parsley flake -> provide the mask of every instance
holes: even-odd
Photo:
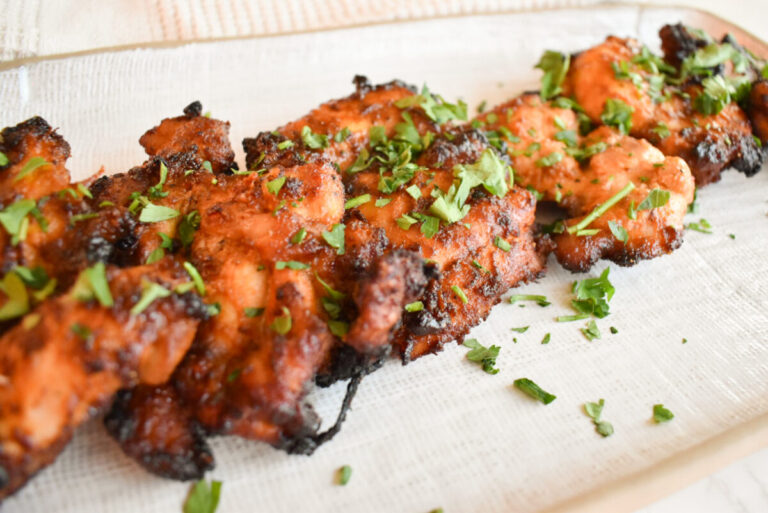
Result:
[[[609,221],[608,224],[611,232],[616,239],[622,242],[626,245],[628,241],[628,233],[626,229],[619,223],[614,221]]]
[[[171,291],[159,284],[144,279],[142,282],[142,294],[138,302],[130,309],[130,314],[134,316],[138,315],[148,308],[155,300],[161,299],[171,295]]]
[[[36,208],[36,201],[29,199],[24,199],[15,202],[8,206],[0,212],[0,223],[12,237],[11,244],[15,245],[26,239],[27,231],[29,222],[27,215],[33,212]]]
[[[202,277],[197,269],[189,262],[184,262],[183,266],[191,278],[193,282],[198,293],[202,296],[206,296],[206,290],[204,282]]]
[[[209,485],[205,480],[201,480],[194,483],[186,500],[183,507],[183,513],[215,513],[219,503],[222,483],[214,480]]]
[[[494,245],[500,249],[505,252],[509,252],[511,250],[511,246],[509,242],[497,235],[494,239]]]
[[[562,84],[565,78],[570,65],[570,56],[556,51],[546,50],[535,67],[542,70],[544,73],[541,79],[541,88],[540,95],[543,100],[547,100],[562,93]]]
[[[323,134],[314,133],[308,125],[305,125],[301,131],[301,137],[304,145],[312,149],[320,149],[327,148],[329,144],[328,140],[328,136]]]
[[[104,262],[98,262],[92,266],[82,271],[78,277],[72,289],[72,293],[75,298],[81,301],[89,301],[95,298],[104,307],[112,307],[114,303],[109,287],[106,272],[106,268]]]
[[[653,408],[653,419],[655,423],[662,423],[670,421],[674,418],[674,414],[669,410],[662,405],[664,404],[655,404]]]
[[[671,192],[659,188],[655,188],[650,191],[647,197],[638,205],[637,210],[649,210],[661,207],[667,204],[670,198]]]
[[[601,420],[602,413],[605,403],[604,399],[601,398],[598,403],[590,402],[585,403],[584,406],[585,413],[592,419],[596,431],[603,437],[607,437],[613,434],[614,430],[611,423]]]
[[[342,486],[346,485],[349,481],[351,477],[352,472],[352,468],[348,465],[344,465],[337,470],[337,481],[338,485]]]
[[[549,404],[556,399],[556,396],[545,391],[534,382],[527,378],[521,378],[514,381],[514,386],[521,391],[530,397],[539,401],[546,405]]]
[[[283,315],[275,317],[273,321],[270,325],[270,328],[277,333],[281,335],[285,335],[291,330],[292,324],[292,319],[290,311],[287,307],[283,306],[282,309]]]
[[[629,194],[635,187],[632,182],[628,182],[621,190],[603,203],[594,208],[592,212],[585,217],[578,223],[567,228],[568,233],[578,232],[585,229],[586,227]]]
[[[585,328],[582,328],[581,331],[588,340],[591,341],[595,339],[601,339],[601,333],[594,320],[590,320]]]
[[[336,253],[342,256],[345,252],[345,224],[334,224],[330,231],[323,231],[321,234],[323,238],[332,248],[336,249]]]
[[[543,338],[541,342],[541,345],[545,345],[549,343],[551,339],[551,335],[550,333],[546,333]]]
[[[267,182],[266,187],[269,192],[274,195],[277,196],[279,192],[287,180],[286,176],[281,176]]]
[[[424,305],[422,301],[415,301],[413,302],[405,305],[404,309],[408,312],[416,312],[421,311],[424,309]]]
[[[16,318],[26,314],[29,310],[29,295],[22,279],[16,272],[10,272],[5,275],[0,283],[0,290],[6,295],[7,299],[0,309],[0,321],[4,321]]]
[[[519,301],[533,301],[537,303],[540,307],[546,307],[552,303],[548,302],[546,296],[540,295],[513,295],[508,298],[508,303],[513,304]]]
[[[370,194],[364,194],[350,199],[345,202],[344,207],[346,209],[356,208],[361,205],[371,201],[372,198]]]
[[[454,293],[461,301],[464,305],[468,303],[468,299],[464,291],[457,285],[452,285],[451,289]]]
[[[599,277],[576,281],[572,284],[572,292],[577,296],[571,302],[572,307],[578,312],[594,316],[600,318],[607,316],[610,312],[608,303],[615,293],[615,289],[608,279],[610,269],[606,268]]]
[[[632,113],[635,111],[633,107],[618,99],[608,98],[605,103],[603,112],[601,115],[601,119],[604,124],[618,128],[625,135],[629,133],[632,125]]]
[[[295,270],[300,270],[309,269],[310,265],[302,262],[294,261],[277,261],[274,267],[278,270],[288,269]]]
[[[12,181],[16,182],[20,180],[26,176],[32,173],[36,170],[44,166],[50,165],[50,163],[43,158],[38,156],[36,156],[29,159],[22,168],[17,174]]]
[[[139,222],[149,223],[160,222],[176,218],[181,215],[178,210],[168,207],[147,202],[141,211],[139,218]]]
[[[479,343],[475,338],[464,340],[463,345],[471,349],[466,356],[471,361],[481,364],[483,371],[493,375],[498,373],[500,369],[494,368],[501,347],[493,345],[487,348]]]

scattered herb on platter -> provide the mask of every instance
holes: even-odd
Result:
[[[614,432],[614,429],[611,423],[601,420],[602,413],[605,403],[604,399],[601,398],[598,403],[590,402],[584,403],[584,409],[587,415],[592,419],[596,432],[605,437],[611,436]]]
[[[599,277],[576,281],[572,284],[572,291],[576,297],[571,302],[572,307],[578,312],[594,316],[600,318],[607,316],[610,312],[608,303],[615,293],[615,289],[608,279],[609,272],[609,268],[606,268]]]
[[[493,345],[486,347],[480,344],[475,338],[464,340],[463,345],[471,349],[466,356],[469,360],[480,364],[485,372],[493,375],[498,373],[499,369],[495,367],[497,358],[500,350],[499,346]]]
[[[508,298],[508,303],[513,304],[519,301],[533,301],[537,303],[540,307],[545,307],[551,304],[547,299],[546,296],[540,295],[513,295]]]
[[[539,401],[546,405],[549,404],[556,399],[556,396],[545,391],[534,382],[527,378],[521,378],[514,381],[514,386],[521,391],[530,397]]]
[[[653,408],[653,419],[655,423],[662,423],[670,421],[674,418],[674,414],[669,410],[662,405],[664,404],[655,404]]]
[[[215,513],[219,504],[222,482],[213,480],[210,484],[204,480],[200,480],[193,484],[185,502],[183,508],[183,513]]]
[[[352,471],[352,467],[348,465],[344,465],[338,469],[336,473],[336,480],[337,484],[341,486],[345,486],[349,481],[351,477]]]

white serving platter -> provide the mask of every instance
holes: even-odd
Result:
[[[749,179],[730,170],[721,182],[699,192],[700,214],[715,226],[715,234],[687,233],[684,245],[673,254],[629,268],[609,267],[616,290],[609,317],[598,322],[604,338],[589,343],[579,332],[580,323],[554,323],[555,316],[569,313],[569,283],[576,278],[550,260],[547,277],[516,292],[546,294],[553,304],[546,308],[501,304],[471,333],[485,345],[500,344],[499,374],[490,377],[465,359],[466,349],[453,344],[438,356],[425,357],[403,368],[394,361],[364,380],[341,435],[310,457],[288,456],[265,445],[234,438],[213,440],[218,466],[210,477],[224,481],[219,512],[426,512],[441,506],[447,512],[632,511],[768,443],[768,171]],[[81,179],[104,167],[107,173],[123,171],[144,160],[137,137],[164,117],[180,114],[183,107],[197,98],[217,117],[232,121],[232,139],[242,163],[241,139],[297,118],[321,102],[351,93],[353,74],[367,74],[374,83],[399,78],[418,85],[425,83],[448,99],[463,97],[472,108],[484,99],[491,106],[539,84],[533,66],[544,49],[574,51],[593,45],[609,34],[637,37],[656,49],[659,26],[680,21],[719,35],[730,32],[755,52],[768,57],[767,45],[713,15],[689,9],[634,6],[607,7],[457,17],[289,35],[146,47],[0,64],[0,126],[12,125],[37,113],[59,128],[74,149],[69,168]],[[154,478],[124,456],[96,421],[83,428],[59,459],[3,505],[3,512],[178,512],[189,485]],[[580,405],[605,398],[604,418],[614,424],[615,434],[606,440],[596,434]],[[547,407],[529,400],[510,386],[518,377],[529,377],[559,397]],[[342,384],[311,394],[319,409],[330,422],[343,394]],[[654,403],[663,403],[676,414],[673,422],[655,426],[650,420]],[[353,476],[345,488],[333,485],[334,470],[344,464],[353,466]],[[509,328],[531,325],[525,334],[512,333]],[[539,344],[545,332],[552,334],[549,345]],[[590,275],[609,265],[601,262]]]

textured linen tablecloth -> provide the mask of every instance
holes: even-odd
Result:
[[[701,194],[702,213],[717,229],[715,236],[688,232],[684,246],[674,254],[630,269],[613,269],[611,277],[618,289],[610,318],[600,322],[604,340],[590,344],[581,338],[575,325],[552,323],[552,316],[567,313],[569,275],[552,262],[546,279],[519,292],[547,294],[555,304],[548,309],[502,305],[473,334],[485,344],[501,344],[500,375],[488,377],[464,359],[465,349],[451,344],[441,356],[424,358],[403,370],[393,363],[366,379],[341,437],[309,459],[290,457],[258,443],[222,438],[213,443],[220,464],[212,476],[225,482],[221,512],[271,511],[427,511],[442,504],[448,511],[526,511],[548,507],[619,475],[630,474],[768,412],[768,281],[766,277],[766,194],[768,175],[765,171],[749,181],[735,172]],[[183,103],[199,98],[218,116],[233,121],[232,142],[292,119],[321,101],[348,93],[350,75],[361,70],[377,81],[397,77],[417,83],[425,81],[450,98],[462,95],[472,106],[486,98],[492,105],[535,85],[536,74],[530,70],[543,48],[579,48],[595,43],[616,28],[652,43],[656,26],[671,19],[646,19],[631,8],[581,20],[582,10],[552,26],[545,15],[451,18],[422,24],[417,35],[403,24],[354,30],[355,49],[349,49],[350,33],[308,33],[297,39],[246,40],[82,56],[68,61],[34,62],[34,58],[115,46],[291,32],[406,19],[593,3],[588,1],[330,1],[237,1],[169,0],[45,2],[0,0],[0,58],[32,58],[25,67],[0,71],[0,127],[39,112],[59,127],[74,149],[71,167],[78,179],[105,165],[108,173],[126,169],[143,158],[135,139],[163,116],[179,113]],[[81,432],[59,461],[3,506],[8,512],[177,512],[187,486],[152,478],[127,460],[94,422]],[[579,404],[606,397],[605,415],[618,433],[605,441],[595,435]],[[518,396],[508,385],[523,374],[560,396],[547,408]],[[743,1],[720,13],[766,37],[768,31],[758,16],[741,17],[758,3]],[[316,396],[323,418],[332,418],[342,390],[340,385]],[[655,402],[665,402],[678,416],[670,425],[652,426],[648,420]],[[355,468],[351,483],[345,488],[332,488],[332,470],[347,462]],[[510,344],[509,327],[532,325],[517,345]],[[429,67],[412,54],[412,46],[426,48],[431,39]],[[306,69],[326,70],[309,83]],[[545,331],[553,333],[550,345],[538,344]],[[607,332],[611,324],[621,328],[615,338]],[[535,26],[535,36],[514,39]],[[258,63],[251,73],[242,63]],[[506,37],[515,44],[498,45]]]

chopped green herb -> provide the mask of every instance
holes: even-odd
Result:
[[[157,248],[151,252],[147,258],[145,263],[148,265],[152,264],[160,260],[165,256],[165,252],[163,248]]]
[[[333,224],[331,231],[323,231],[321,235],[328,245],[335,249],[338,255],[343,255],[345,252],[345,224]]]
[[[292,244],[300,244],[305,238],[307,233],[306,229],[303,227],[292,236],[290,240]]]
[[[600,420],[605,403],[604,399],[600,399],[598,403],[588,402],[584,404],[584,409],[586,413],[592,420],[596,430],[601,436],[606,437],[612,435],[614,431],[611,423]]]
[[[345,294],[332,288],[329,284],[322,279],[320,277],[316,272],[315,274],[317,280],[318,280],[325,290],[333,300],[339,301],[345,298],[346,296]]]
[[[70,225],[74,226],[78,222],[99,217],[99,213],[95,212],[90,212],[92,213],[87,213],[77,214],[70,217]]]
[[[254,318],[260,316],[264,313],[265,309],[264,307],[248,307],[244,309],[244,315],[249,318]]]
[[[542,70],[544,73],[541,79],[541,88],[540,95],[543,100],[547,100],[561,93],[562,89],[561,86],[566,76],[570,63],[570,55],[560,53],[555,51],[546,50],[535,67]]]
[[[527,331],[529,327],[530,326],[523,326],[525,327],[511,328],[512,331],[519,333],[523,333]]]
[[[685,228],[707,234],[712,234],[712,226],[706,219],[702,218],[699,222],[692,222],[686,225]]]
[[[196,268],[189,262],[184,262],[183,266],[191,278],[193,282],[198,293],[202,296],[206,296],[206,290],[204,282],[200,274]]]
[[[291,330],[292,324],[292,319],[290,311],[287,307],[283,306],[282,309],[283,315],[281,316],[275,317],[273,321],[270,326],[271,329],[281,335],[285,335]]]
[[[687,338],[683,338],[682,340],[682,344],[686,344],[688,342]]]
[[[653,408],[653,419],[655,423],[662,423],[670,421],[674,418],[674,414],[669,410],[662,405],[664,404],[655,404]]]
[[[349,329],[349,323],[344,321],[336,320],[328,320],[327,324],[332,334],[338,337],[344,337],[348,333]]]
[[[311,129],[307,124],[301,129],[301,137],[304,145],[312,149],[322,149],[328,147],[329,143],[328,140],[328,136],[323,134],[313,133]]]
[[[534,197],[537,201],[541,201],[544,195],[540,192],[535,189],[532,185],[527,185],[526,188]]]
[[[418,200],[422,196],[420,188],[415,184],[411,185],[405,189],[408,194],[415,200]]]
[[[590,320],[585,328],[582,328],[581,331],[588,340],[591,341],[595,339],[601,339],[601,333],[594,320]]]
[[[168,171],[167,166],[162,161],[160,164],[160,174],[158,183],[148,189],[147,194],[149,197],[154,199],[166,197],[169,193],[162,191],[163,187],[167,180]]]
[[[509,252],[511,250],[511,246],[509,242],[497,235],[494,239],[494,245],[500,249],[505,252]]]
[[[535,165],[538,167],[549,167],[554,165],[562,161],[563,157],[561,153],[557,152],[553,152],[548,155],[540,158],[535,161]]]
[[[374,205],[378,208],[383,207],[390,203],[391,202],[391,198],[380,198],[375,201]]]
[[[180,215],[179,211],[169,207],[154,204],[148,201],[141,211],[139,218],[139,222],[149,223],[160,222],[176,218]]]
[[[618,99],[608,98],[605,103],[603,112],[601,115],[601,119],[604,124],[618,128],[624,134],[629,134],[632,124],[632,113],[635,111],[633,107]]]
[[[215,513],[219,503],[222,482],[213,480],[209,485],[205,480],[200,480],[193,485],[183,507],[183,513]]]
[[[543,338],[541,342],[542,345],[545,345],[549,343],[551,339],[551,335],[550,333],[546,333]]]
[[[416,312],[421,311],[424,309],[424,305],[422,301],[416,301],[405,305],[405,310],[408,312]]]
[[[346,140],[351,134],[351,130],[347,127],[343,127],[334,137],[334,141],[338,143],[340,143]]]
[[[606,268],[599,277],[576,281],[572,284],[572,292],[577,296],[571,303],[574,309],[583,314],[595,315],[595,317],[602,318],[606,316],[610,313],[608,303],[615,293],[615,289],[608,279],[609,272],[609,268]]]
[[[468,303],[468,299],[466,295],[462,289],[458,286],[454,284],[451,288],[451,289],[454,293],[461,301],[464,305]]]
[[[349,465],[345,465],[337,470],[337,481],[338,485],[342,486],[346,485],[349,481],[352,473],[352,469]]]
[[[81,193],[83,197],[86,197],[93,200],[93,196],[89,189],[82,184],[83,183],[78,183],[77,186],[77,190]]]
[[[308,264],[296,261],[277,261],[274,267],[278,270],[288,269],[295,270],[301,270],[308,269],[311,267]]]
[[[350,199],[345,202],[344,208],[346,209],[355,208],[361,205],[371,201],[372,198],[370,194],[364,194]]]
[[[477,106],[477,113],[479,114],[483,113],[486,107],[487,102],[488,101],[484,100]]]
[[[608,223],[611,232],[616,239],[622,242],[626,245],[628,241],[628,233],[626,229],[619,223],[614,221],[609,221]]]
[[[736,237],[735,234],[731,234],[733,233],[729,234],[728,233],[729,238],[734,239],[734,241]]]
[[[277,148],[280,150],[284,150],[290,148],[294,146],[294,143],[290,140],[285,140],[279,143],[278,142]]]
[[[183,247],[189,247],[193,241],[195,233],[199,228],[201,221],[201,216],[197,210],[194,210],[183,216],[183,217],[179,223],[178,228],[178,235]],[[169,245],[168,249],[170,249]]]
[[[8,272],[0,282],[0,290],[6,295],[7,299],[0,309],[0,321],[4,321],[22,316],[29,311],[29,296],[23,281],[17,273],[12,272]]]
[[[0,166],[6,166],[9,162],[9,160],[7,156],[2,152],[0,152]]]
[[[79,323],[73,323],[70,328],[73,333],[83,340],[87,340],[91,337],[92,333],[91,329]]]
[[[142,294],[138,302],[131,308],[130,313],[132,315],[138,315],[148,307],[156,300],[171,296],[171,291],[157,283],[146,280],[142,280]]]
[[[11,244],[15,245],[26,239],[28,225],[29,221],[27,217],[36,207],[36,201],[29,199],[24,199],[15,202],[8,206],[0,212],[0,223],[12,237]]]
[[[540,307],[546,307],[552,303],[548,302],[546,297],[542,295],[513,295],[508,298],[508,303],[513,304],[518,301],[535,301]]]
[[[18,275],[27,286],[36,289],[41,289],[48,283],[49,277],[44,268],[39,266],[32,269],[24,266],[19,266],[17,265],[11,270]]]
[[[465,103],[460,100],[455,104],[451,104],[447,102],[439,95],[432,95],[426,85],[424,85],[420,94],[400,99],[395,104],[398,108],[403,109],[416,106],[420,106],[424,112],[430,119],[438,124],[442,124],[451,120],[459,120],[463,121],[467,119],[467,107]]]
[[[670,136],[671,133],[666,123],[660,121],[651,131],[657,134],[662,139]]]
[[[436,235],[439,231],[440,226],[440,222],[439,218],[433,216],[423,215],[422,216],[423,221],[420,230],[423,235],[427,238],[431,238]]]
[[[585,229],[588,225],[601,216],[630,193],[635,187],[633,183],[629,181],[620,191],[603,203],[594,208],[592,212],[581,220],[580,222],[567,228],[568,233],[573,233]]]
[[[267,182],[266,187],[269,192],[274,195],[277,196],[279,192],[287,180],[286,176],[281,176]]]
[[[609,329],[612,334],[616,334],[618,333],[618,329],[612,326]]]
[[[569,148],[575,148],[578,144],[578,140],[576,132],[573,130],[562,130],[554,134],[554,139],[565,144]],[[562,155],[558,160],[558,162],[562,159]]]
[[[575,315],[565,315],[556,317],[555,320],[558,322],[570,322],[582,320],[589,318],[589,314],[577,314]]]
[[[72,289],[72,293],[75,298],[81,301],[89,301],[96,298],[103,307],[111,307],[114,303],[109,287],[106,275],[106,268],[104,262],[98,262],[92,266],[82,271],[78,277]]]
[[[14,182],[18,181],[38,169],[44,166],[50,165],[50,163],[43,158],[38,156],[36,156],[29,159],[26,163],[14,178]]]
[[[399,227],[404,230],[408,230],[412,224],[417,223],[417,220],[407,214],[403,214],[402,216],[396,219],[396,222]]]
[[[638,205],[637,210],[649,210],[661,207],[668,203],[670,196],[670,192],[659,188],[655,188],[650,191],[647,197]]]
[[[546,405],[549,404],[556,399],[556,396],[545,391],[534,382],[527,378],[521,378],[514,381],[514,386],[530,397],[539,401]]]
[[[488,348],[480,344],[475,338],[464,340],[463,345],[471,349],[467,354],[467,359],[473,362],[480,363],[484,372],[494,375],[498,373],[499,369],[495,368],[496,362],[500,349],[500,347],[493,345]]]
[[[473,260],[472,263],[473,267],[474,267],[486,273],[490,273],[490,271],[479,263],[477,260]]]

